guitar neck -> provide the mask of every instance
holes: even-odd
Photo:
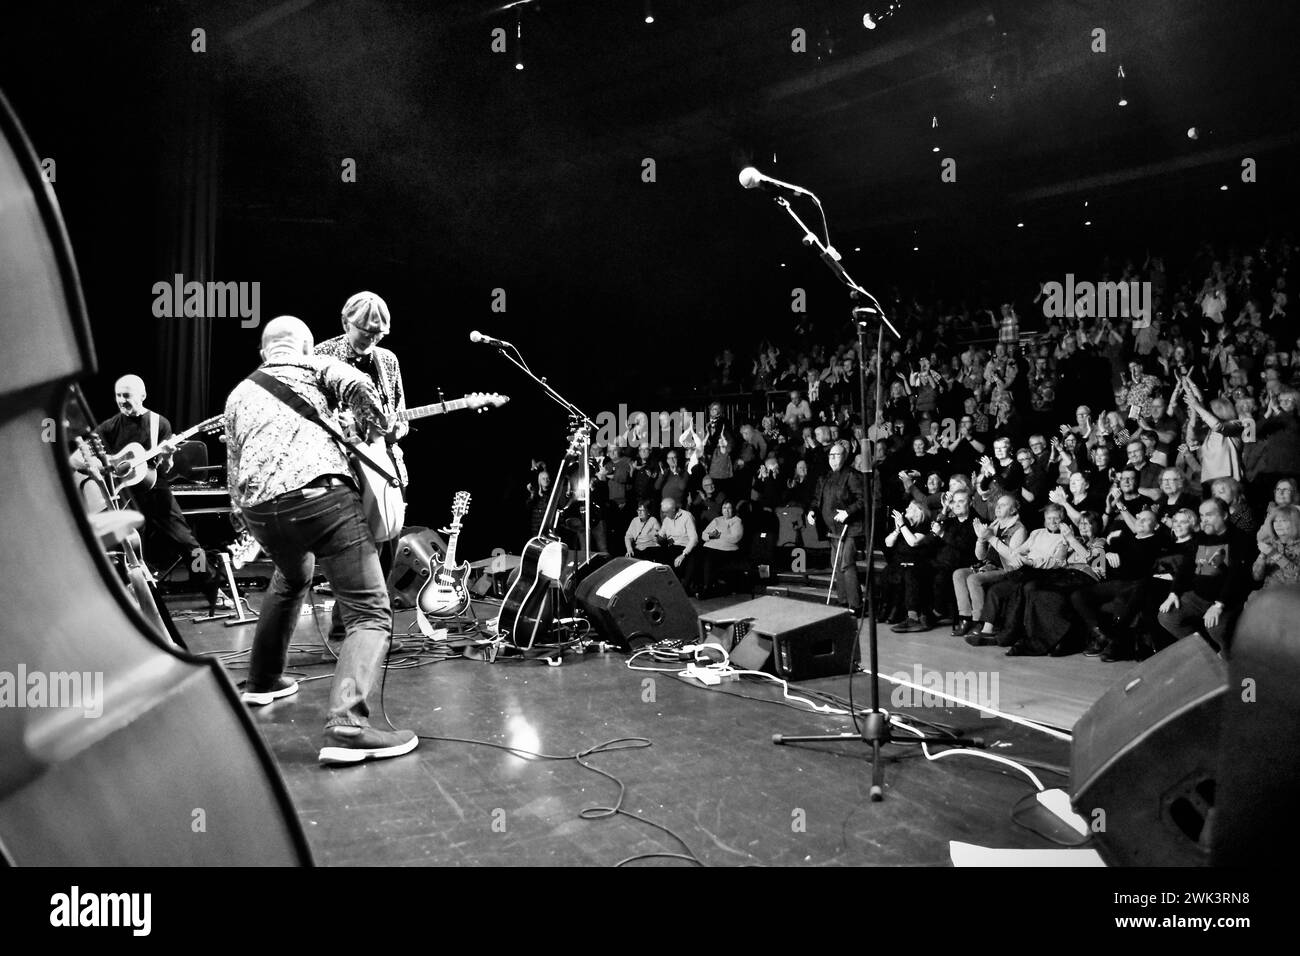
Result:
[[[397,416],[400,421],[408,421],[471,408],[471,399],[463,396],[462,398],[410,408],[400,411]]]
[[[444,562],[447,567],[454,567],[456,563],[456,550],[459,531],[458,526],[449,537]]]

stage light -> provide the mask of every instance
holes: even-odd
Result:
[[[1188,138],[1192,140],[1197,140],[1199,137],[1199,129],[1194,126],[1188,128],[1187,133]]]
[[[1127,98],[1121,97],[1118,101],[1118,106],[1122,107],[1126,107],[1128,104]]]
[[[940,148],[937,144],[932,148],[932,152],[936,153],[940,152]]]
[[[914,253],[915,252],[919,251],[919,246],[914,246],[913,249]]]
[[[644,22],[647,24],[653,24],[655,21],[653,15],[646,15]]]
[[[863,24],[866,29],[871,30],[876,29],[877,24],[869,12],[863,16]]]
[[[786,263],[783,262],[779,264],[781,268],[786,268]]]
[[[858,252],[858,253],[862,252],[861,247],[855,247],[853,252]]]
[[[646,0],[644,22],[647,24],[653,24],[655,20],[650,0]]]
[[[1221,192],[1222,191],[1227,191],[1229,187],[1225,184],[1219,187]]]
[[[1085,220],[1083,224],[1086,226],[1090,226],[1092,225],[1092,221],[1090,220]]]
[[[1024,223],[1023,221],[1017,223],[1017,228],[1023,228],[1025,224]]]

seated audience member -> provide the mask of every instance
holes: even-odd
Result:
[[[1085,656],[1100,656],[1104,662],[1129,659],[1136,651],[1133,628],[1139,611],[1143,588],[1165,547],[1154,512],[1144,511],[1138,515],[1136,532],[1119,531],[1106,540],[1102,579],[1076,592],[1071,599],[1071,605],[1088,630]],[[1102,626],[1103,615],[1107,615],[1114,623],[1109,629]]]
[[[932,601],[929,592],[930,560],[934,550],[934,540],[929,531],[929,512],[923,503],[911,501],[904,512],[896,511],[892,513],[893,529],[885,538],[888,565],[887,570],[894,594],[901,592],[901,602],[894,616],[894,632],[927,631],[931,627],[926,613]]]
[[[1270,521],[1269,535],[1258,543],[1259,553],[1251,571],[1256,582],[1261,582],[1261,590],[1300,583],[1300,508],[1290,505],[1273,510]],[[1249,597],[1254,598],[1256,591]]]
[[[970,488],[961,486],[947,494],[942,514],[931,524],[931,531],[936,547],[930,580],[935,624],[940,626],[953,625],[957,612],[952,584],[954,572],[959,568],[969,568],[974,564],[976,537],[973,516],[970,507]]]
[[[1064,509],[1067,518],[1077,530],[1080,517],[1087,512],[1101,512],[1105,506],[1105,498],[1091,488],[1091,475],[1086,472],[1073,472],[1069,479],[1068,492],[1057,487],[1048,492],[1048,500]]]
[[[1260,525],[1256,522],[1251,508],[1244,495],[1241,483],[1233,478],[1219,478],[1212,483],[1212,494],[1229,506],[1229,524],[1239,531],[1252,536],[1257,535]]]
[[[1162,468],[1148,458],[1148,450],[1145,442],[1139,438],[1133,438],[1125,446],[1127,461],[1125,467],[1133,469],[1137,476],[1137,492],[1154,501],[1159,497]]]
[[[626,556],[630,558],[640,558],[648,560],[656,560],[655,550],[659,545],[658,538],[660,531],[659,521],[651,512],[652,503],[648,500],[642,500],[637,507],[636,515],[630,523],[624,537]]]
[[[729,496],[720,490],[712,477],[706,476],[702,482],[701,489],[694,494],[691,503],[690,510],[695,521],[697,528],[706,525],[715,518],[721,515],[723,503],[729,501]]]
[[[1040,656],[1045,654],[1062,655],[1068,651],[1074,622],[1068,611],[1071,599],[1079,590],[1095,583],[1099,578],[1105,541],[1100,535],[1102,523],[1099,513],[1091,512],[1081,515],[1077,535],[1068,521],[1061,520],[1060,529],[1068,547],[1064,566],[1058,569],[1038,570],[1022,570],[1019,591],[1009,595],[1001,630],[997,636],[997,643],[1008,648],[1007,656]],[[1015,585],[1014,577],[994,585],[994,591]],[[994,601],[992,590],[986,608]]]
[[[1208,638],[1216,648],[1225,649],[1227,637],[1250,589],[1252,568],[1256,554],[1255,540],[1229,525],[1228,505],[1218,499],[1212,498],[1199,505],[1201,531],[1196,535],[1196,551],[1193,561],[1184,563],[1175,575],[1171,592],[1160,607],[1159,624],[1177,640],[1198,632]]]
[[[1019,602],[1013,607],[1006,607],[1008,600],[1016,598],[1023,583],[1033,577],[1035,572],[1064,568],[1070,548],[1061,530],[1065,510],[1058,505],[1049,505],[1044,513],[1044,527],[1031,531],[1021,545],[1008,551],[1004,558],[1005,575],[997,581],[989,583],[985,591],[985,599],[979,619],[982,625],[981,631],[966,635],[967,643],[975,646],[999,644],[998,625],[1010,620],[1018,620]],[[1015,640],[1009,640],[1002,646],[1009,646]]]
[[[1271,535],[1271,519],[1274,513],[1279,509],[1295,506],[1300,506],[1300,488],[1295,478],[1284,478],[1276,482],[1272,490],[1272,499],[1268,504],[1264,519],[1257,536],[1257,540],[1261,542]]]
[[[721,506],[721,514],[710,522],[700,537],[701,542],[695,574],[701,590],[695,596],[708,596],[715,586],[720,575],[736,570],[746,569],[748,564],[739,548],[744,529],[741,519],[734,514],[732,503],[724,501]]]
[[[811,420],[813,416],[810,404],[803,396],[802,391],[798,389],[792,389],[789,394],[790,400],[785,409],[783,417],[787,423],[797,427]]]
[[[697,549],[699,542],[695,524],[689,512],[682,510],[674,499],[665,496],[661,502],[660,530],[657,538],[659,546],[654,549],[654,560],[673,567],[681,581],[689,580],[694,561],[693,552]]]
[[[1136,521],[1139,512],[1150,509],[1152,504],[1149,498],[1139,493],[1137,486],[1137,472],[1131,467],[1127,466],[1118,472],[1117,480],[1106,500],[1105,515],[1107,522],[1106,533],[1125,528],[1134,532],[1137,526]]]
[[[1173,514],[1185,509],[1195,512],[1199,506],[1200,499],[1186,491],[1186,482],[1182,473],[1176,467],[1168,467],[1162,470],[1160,477],[1160,497],[1156,499],[1154,506],[1155,514],[1161,523],[1168,527],[1172,524]]]
[[[996,502],[994,519],[989,525],[975,518],[974,525],[977,538],[975,549],[976,564],[969,568],[958,568],[953,574],[953,584],[959,615],[953,625],[953,636],[964,636],[969,633],[983,613],[986,586],[1007,577],[1012,569],[1005,564],[1013,551],[1021,546],[1029,535],[1019,516],[1019,500],[1011,495],[1004,495]]]

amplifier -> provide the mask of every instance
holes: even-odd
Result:
[[[828,607],[770,595],[700,615],[699,641],[719,643],[729,649],[732,662],[742,669],[769,671],[786,680],[797,681],[849,673],[853,644],[857,637],[857,619],[846,609]]]

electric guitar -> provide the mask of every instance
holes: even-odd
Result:
[[[515,647],[530,647],[548,631],[554,618],[554,584],[559,582],[568,558],[568,549],[553,531],[558,517],[562,490],[568,486],[567,477],[581,460],[586,428],[579,428],[574,431],[564,458],[553,482],[551,496],[544,512],[538,535],[531,539],[524,547],[518,575],[511,585],[503,602],[498,624],[498,632],[508,636]]]
[[[157,479],[157,471],[151,462],[168,448],[174,448],[198,434],[216,432],[223,428],[223,415],[217,415],[205,420],[197,425],[147,450],[138,442],[129,443],[106,460],[112,472],[117,491],[139,484],[145,491],[153,488]]]
[[[471,496],[469,492],[459,491],[455,495],[452,507],[452,517],[445,555],[441,563],[435,567],[420,589],[417,600],[420,611],[433,618],[453,618],[462,614],[469,608],[471,599],[468,584],[469,563],[456,564],[456,547],[462,519],[467,512]]]
[[[353,432],[345,440],[396,478],[394,483],[360,461],[356,470],[368,525],[376,541],[386,541],[398,535],[404,524],[406,504],[403,490],[406,483],[406,474],[399,448],[382,436],[369,443]],[[483,410],[502,406],[510,399],[495,393],[472,393],[459,399],[405,409],[392,416],[399,421],[410,421],[464,409]]]
[[[261,551],[261,546],[248,530],[244,529],[240,531],[237,539],[228,546],[226,550],[230,553],[232,567],[238,569],[251,562],[256,560]]]

